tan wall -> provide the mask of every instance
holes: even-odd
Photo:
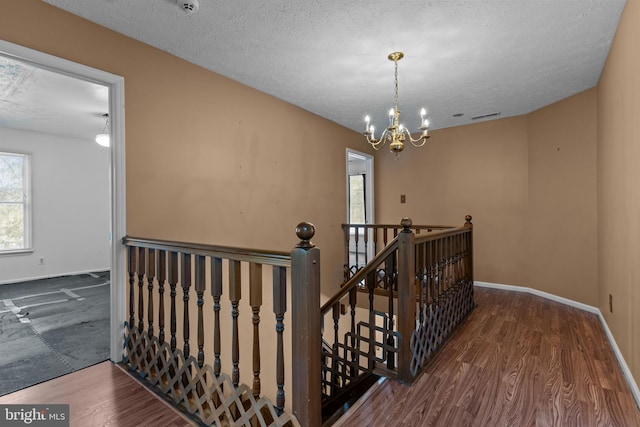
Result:
[[[289,250],[296,244],[295,227],[303,219],[316,224],[317,232],[314,242],[323,250],[322,274],[325,290],[337,289],[342,279],[342,238],[340,224],[345,221],[345,147],[368,150],[358,134],[298,108],[36,0],[24,0],[3,5],[0,17],[0,38],[15,43],[119,75],[125,78],[126,125],[127,231],[130,235],[268,249]]]
[[[527,210],[527,150],[526,117],[518,117],[434,131],[426,146],[421,148],[407,147],[396,159],[386,147],[376,153],[376,205],[378,222],[399,223],[402,217],[410,217],[417,224],[443,224],[462,225],[466,214],[472,214],[474,226],[475,270],[477,280],[526,286],[526,253],[521,249],[526,236],[525,218]],[[406,204],[400,204],[400,194],[406,195]]]
[[[529,157],[528,189],[529,199],[528,215],[526,219],[528,255],[527,262],[529,287],[594,306],[598,304],[597,277],[597,186],[596,168],[597,134],[597,89],[591,89],[541,109],[528,115]]]
[[[127,214],[127,233],[133,236],[290,251],[297,242],[295,227],[302,220],[313,221],[318,231],[313,241],[322,249],[321,275],[325,295],[334,292],[342,281],[343,241],[340,224],[346,221],[345,165],[346,147],[368,151],[360,135],[301,109],[62,11],[36,0],[24,0],[3,5],[0,15],[0,39],[123,76],[125,80],[125,127]],[[251,384],[251,310],[248,305],[249,291],[245,288],[240,306],[242,381]],[[269,281],[265,279],[264,307],[261,314],[263,350],[276,340]],[[263,351],[263,391],[272,397],[275,393],[275,352]],[[197,353],[195,297],[191,294],[191,352]],[[287,367],[286,380],[290,385],[290,322],[284,327]],[[212,325],[211,298],[207,290],[205,312],[207,324]],[[231,374],[229,347],[223,351],[223,369]],[[212,348],[210,334],[206,334],[205,351],[210,359]],[[230,316],[228,307],[223,309],[223,319]],[[182,303],[178,300],[178,315],[182,317]],[[223,328],[223,334],[229,335],[229,328]]]
[[[598,197],[599,257],[599,306],[637,382],[640,382],[640,193],[640,5],[637,0],[628,0],[624,11],[598,87]],[[608,300],[610,294],[613,299],[613,312],[609,313]]]
[[[592,305],[597,305],[596,114],[596,89],[591,89],[527,115],[435,131],[426,146],[418,149],[409,146],[396,160],[387,150],[376,152],[376,188],[378,201],[377,214],[381,222],[398,222],[402,216],[409,216],[417,223],[462,225],[465,213],[474,216],[475,280],[530,287]],[[406,204],[400,204],[400,194],[406,194]]]

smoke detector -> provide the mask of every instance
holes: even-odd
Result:
[[[177,0],[178,5],[184,12],[188,14],[192,14],[196,12],[199,8],[199,1],[197,0]]]

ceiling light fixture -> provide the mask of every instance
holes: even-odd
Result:
[[[104,147],[109,147],[110,143],[109,126],[109,115],[110,114],[106,113],[101,116],[105,118],[105,124],[102,133],[97,134],[95,138],[95,141],[100,145]]]
[[[381,148],[388,142],[390,151],[397,155],[404,149],[404,142],[407,138],[415,147],[422,147],[428,138],[429,121],[426,118],[426,111],[423,107],[420,112],[421,125],[419,129],[422,132],[420,138],[414,139],[406,127],[399,123],[400,112],[398,108],[398,61],[404,57],[403,52],[394,52],[388,55],[388,59],[394,62],[395,70],[395,98],[394,107],[389,112],[389,125],[378,139],[375,138],[374,127],[370,125],[370,118],[367,114],[365,118],[365,128],[364,135],[371,146],[377,150]]]

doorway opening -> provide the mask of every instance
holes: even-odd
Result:
[[[346,153],[347,213],[347,224],[374,224],[374,195],[373,156],[353,150],[347,148]],[[372,244],[368,249],[363,245],[354,245],[356,229],[351,228],[350,247],[349,251],[350,265],[357,265],[360,267],[365,264],[367,260],[372,258],[374,254]],[[358,240],[362,241],[365,232],[364,228],[358,228]],[[367,238],[372,238],[373,231],[369,229]]]
[[[6,308],[19,322],[18,326],[36,322],[34,315],[38,312],[44,314],[42,307],[53,308],[57,301],[69,303],[88,304],[88,297],[83,294],[103,290],[110,305],[104,309],[108,312],[108,320],[104,320],[108,328],[106,347],[108,351],[107,358],[119,362],[122,356],[123,321],[125,317],[125,300],[124,283],[125,249],[120,242],[125,233],[124,124],[124,79],[118,76],[11,43],[0,40],[0,59],[3,59],[4,73],[20,72],[22,78],[49,73],[62,80],[86,83],[86,87],[103,89],[108,97],[103,106],[106,111],[95,111],[96,114],[109,114],[111,145],[96,155],[103,159],[102,170],[105,191],[99,196],[104,199],[100,209],[105,225],[101,230],[101,237],[104,250],[104,262],[100,271],[92,271],[95,262],[84,271],[76,265],[56,267],[55,263],[63,263],[61,254],[67,252],[65,245],[69,239],[57,239],[53,243],[56,249],[50,251],[50,256],[39,254],[42,231],[34,235],[34,244],[30,251],[19,255],[1,256],[0,262],[24,264],[23,271],[16,271],[12,280],[3,280],[3,283],[35,281],[51,276],[65,277],[64,271],[77,274],[66,275],[69,281],[87,277],[92,283],[79,283],[70,286],[62,285],[55,289],[10,298],[12,306],[7,308],[0,298],[0,311]],[[43,130],[6,126],[2,130],[14,140],[24,140],[37,145],[14,150],[31,152],[33,158],[32,169],[39,168],[57,156],[66,155],[52,145],[46,146],[47,141],[64,140],[75,145],[76,150],[71,149],[66,152],[82,152],[84,142],[80,137],[50,136]],[[92,186],[86,181],[87,188],[83,191],[70,192],[66,197],[53,200],[52,205],[60,207],[60,215],[64,215],[64,205],[71,198],[84,199]],[[44,336],[44,330],[53,326],[52,322],[41,321],[40,325],[42,329],[32,328],[34,334]],[[47,195],[34,185],[33,189],[33,200]],[[41,115],[34,114],[26,120],[44,125]],[[43,224],[45,216],[33,219],[34,227]],[[48,174],[50,180],[60,179],[62,172]],[[44,111],[50,107],[44,98],[39,106]],[[45,298],[46,300],[28,302],[29,298]],[[94,133],[98,133],[105,128],[103,122]],[[18,83],[6,90],[18,90]],[[104,282],[110,282],[109,290],[104,286]],[[97,145],[93,140],[85,143]]]

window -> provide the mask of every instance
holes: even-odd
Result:
[[[365,177],[364,173],[359,175],[349,175],[349,223],[356,224],[366,224],[365,193]]]
[[[30,214],[29,155],[23,154],[0,152],[0,254],[26,251],[31,250],[30,227]]]

